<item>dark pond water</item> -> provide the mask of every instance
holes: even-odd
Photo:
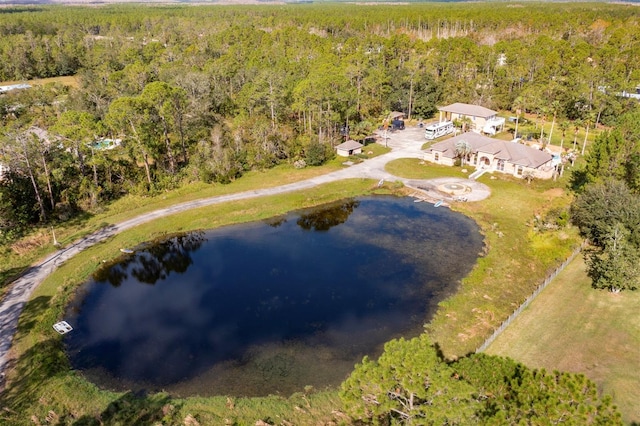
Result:
[[[98,385],[112,389],[165,390],[179,396],[224,394],[237,396],[288,395],[309,385],[319,388],[338,385],[365,355],[378,356],[385,341],[401,336],[410,337],[419,334],[440,300],[455,291],[458,280],[468,273],[482,248],[482,238],[474,222],[462,215],[425,203],[414,203],[412,198],[364,197],[294,213],[268,221],[181,235],[142,248],[118,263],[104,267],[80,289],[65,317],[75,329],[64,338],[71,364]]]

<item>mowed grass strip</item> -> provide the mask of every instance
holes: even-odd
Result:
[[[19,273],[37,260],[54,251],[52,228],[58,242],[64,247],[80,238],[98,230],[109,224],[115,224],[152,211],[193,200],[283,185],[311,178],[337,170],[343,167],[340,160],[336,159],[321,167],[309,167],[299,170],[290,165],[282,165],[266,171],[250,171],[241,178],[228,184],[209,184],[198,182],[187,184],[177,189],[152,195],[127,195],[96,211],[68,221],[60,223],[52,227],[34,229],[32,233],[9,247],[0,247],[0,255],[3,260],[0,264],[0,286],[7,284]]]
[[[640,292],[624,292],[617,294],[591,288],[591,282],[586,274],[584,260],[579,256],[552,282],[492,344],[486,353],[510,357],[530,367],[582,373],[597,383],[600,392],[611,395],[628,423],[640,423],[640,316],[637,311],[640,304]]]
[[[456,294],[439,304],[439,308],[431,322],[426,325],[426,330],[448,358],[456,358],[474,351],[535,289],[555,267],[565,260],[580,243],[576,229],[567,228],[542,233],[534,232],[532,224],[535,216],[543,216],[551,209],[568,207],[571,197],[561,187],[563,182],[535,181],[530,185],[523,181],[496,173],[496,180],[486,173],[479,181],[491,188],[491,197],[480,202],[454,203],[451,207],[474,219],[478,224],[485,237],[485,251],[470,274],[463,279]],[[468,177],[457,167],[440,166],[421,162],[416,159],[399,159],[388,164],[386,169],[398,175],[416,179],[426,179],[445,176]]]
[[[68,361],[63,351],[62,338],[53,331],[52,325],[63,317],[65,308],[77,289],[100,265],[122,255],[119,248],[130,247],[179,232],[204,229],[270,218],[293,210],[369,193],[391,193],[389,188],[377,188],[377,181],[365,179],[351,179],[328,184],[304,191],[232,202],[195,209],[149,222],[114,236],[87,249],[63,264],[38,287],[23,310],[12,350],[13,366],[7,373],[7,387],[0,396],[0,419],[0,424],[25,425],[34,423],[33,417],[44,424],[47,416],[73,418],[81,424],[96,424],[97,419],[106,419],[115,410],[135,403],[130,394],[102,391],[69,369]],[[222,425],[228,420],[233,424],[253,424],[260,418],[285,419],[296,424],[325,424],[336,419],[332,411],[340,405],[337,393],[332,391],[293,395],[290,399],[278,397],[239,399],[230,404],[225,397],[182,399],[151,395],[138,402],[140,412],[152,410],[166,411],[169,405],[177,408],[180,419],[196,413],[201,424]],[[114,424],[154,424],[141,422],[122,413]],[[79,419],[86,421],[91,420],[95,423],[82,423]]]

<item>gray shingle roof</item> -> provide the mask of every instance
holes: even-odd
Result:
[[[464,140],[470,144],[473,153],[485,153],[494,155],[496,158],[504,160],[514,164],[532,168],[537,168],[552,160],[552,155],[546,152],[535,149],[522,144],[489,138],[473,132],[468,132],[432,145],[428,150],[440,152],[444,157],[451,158],[455,158],[455,146],[458,141]]]
[[[363,146],[362,144],[354,140],[349,140],[345,142],[337,146],[336,145],[336,149],[347,150],[351,150],[359,148],[362,148]]]
[[[468,104],[460,103],[455,103],[444,107],[438,108],[440,111],[478,117],[486,118],[494,116],[498,113],[497,112],[487,108],[480,106]]]
[[[429,150],[441,152],[444,157],[455,158],[455,147],[456,143],[463,140],[469,142],[472,148],[472,152],[476,152],[477,150],[485,145],[493,143],[495,140],[473,132],[467,132],[432,145],[426,150]]]

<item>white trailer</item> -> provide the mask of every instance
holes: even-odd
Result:
[[[440,137],[454,132],[454,124],[450,121],[444,121],[442,122],[436,123],[428,125],[425,129],[425,138],[428,140],[433,140]]]

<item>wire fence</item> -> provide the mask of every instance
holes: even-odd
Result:
[[[581,252],[585,245],[584,243],[577,247],[574,251],[568,258],[549,275],[545,279],[525,301],[505,320],[501,324],[484,342],[482,345],[477,348],[475,352],[478,353],[485,351],[490,344],[508,327],[511,323],[538,295],[559,273],[563,271],[566,266],[574,260],[577,255]]]

